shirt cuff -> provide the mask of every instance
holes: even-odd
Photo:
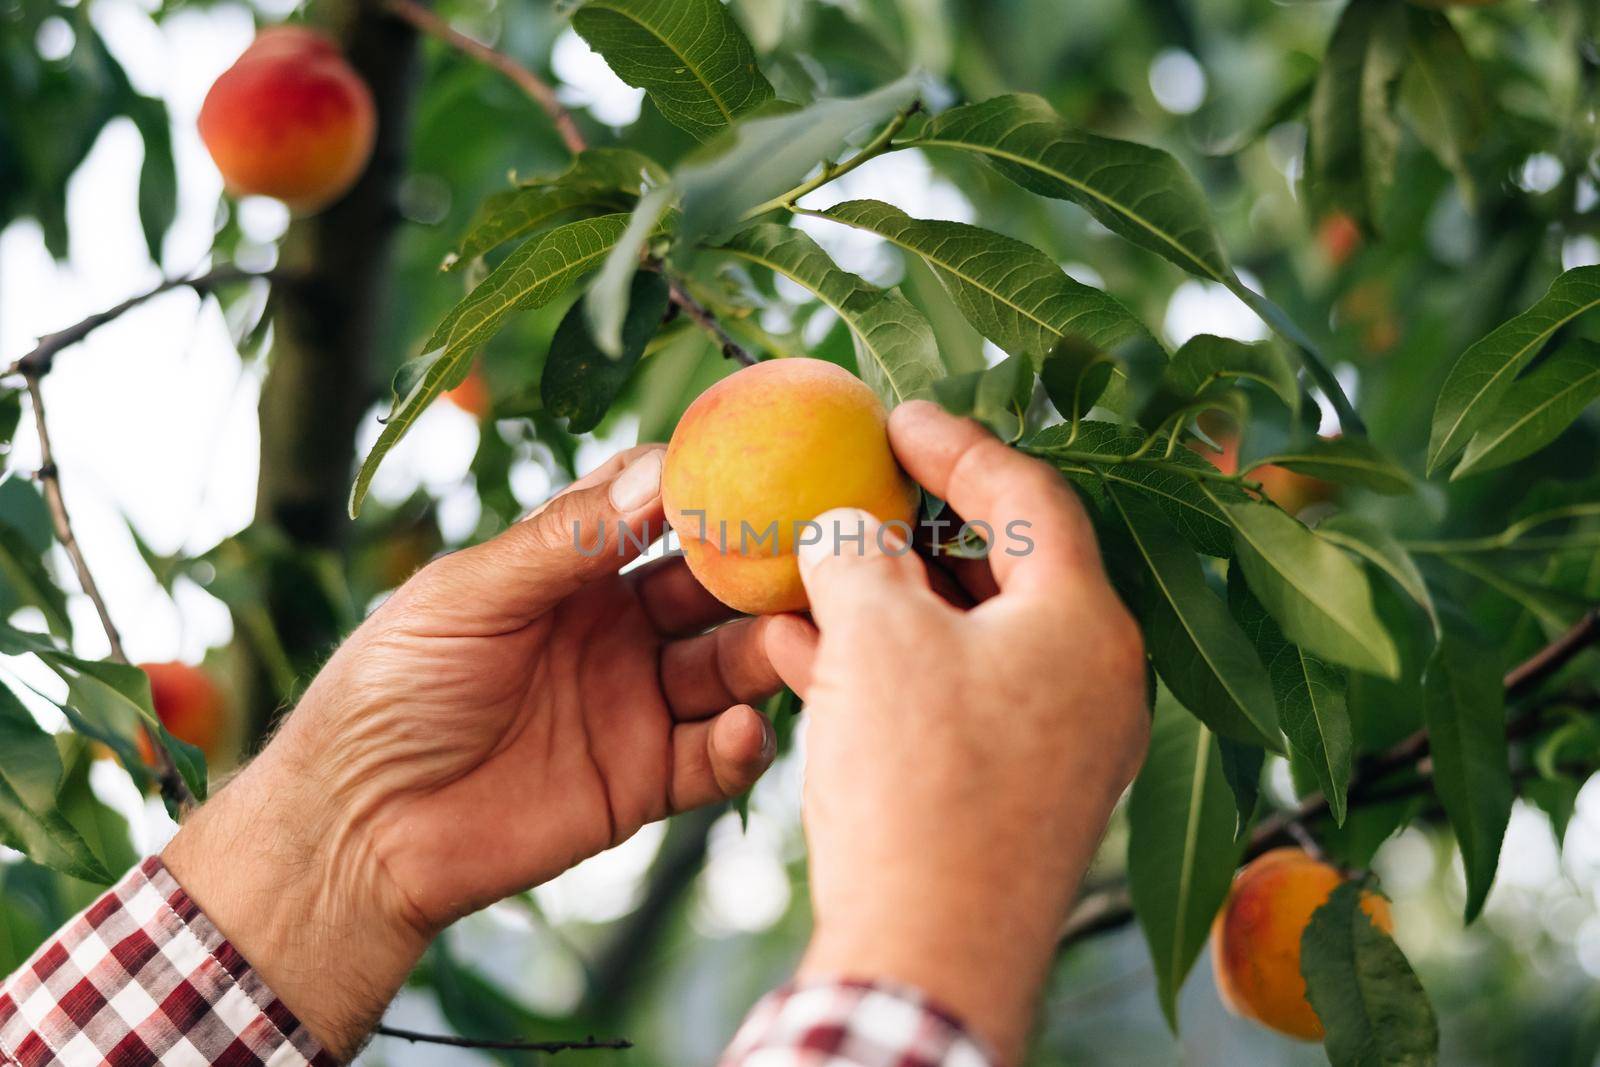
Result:
[[[63,1062],[125,1065],[208,1064],[280,1067],[336,1064],[183,890],[158,857],[151,857],[132,870],[90,907],[70,921],[25,964],[0,984],[0,1060],[26,1067]]]
[[[836,1067],[847,1064],[862,1067],[998,1067],[998,1060],[953,1015],[915,989],[881,982],[835,979],[792,984],[779,989],[760,1000],[740,1028],[722,1060],[721,1067]]]

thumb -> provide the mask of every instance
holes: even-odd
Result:
[[[933,601],[926,571],[919,558],[912,552],[902,523],[886,526],[866,510],[841,507],[824,513],[803,528],[798,539],[798,556],[801,575],[815,621],[822,630],[880,610],[896,601],[925,595]]]
[[[439,580],[447,584],[452,599],[471,608],[480,622],[523,623],[542,614],[589,583],[618,571],[664,533],[665,525],[660,489],[664,448],[655,444],[620,454],[493,539],[440,560]]]

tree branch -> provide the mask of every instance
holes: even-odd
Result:
[[[189,288],[202,296],[224,284],[257,278],[271,279],[275,276],[270,272],[250,272],[231,266],[224,266],[198,276],[168,279],[146,292],[133,296],[110,308],[89,316],[77,323],[63,329],[41,337],[33,350],[21,357],[5,370],[3,377],[20,374],[26,377],[41,377],[50,371],[55,356],[64,349],[82,341],[92,332],[161,294],[180,288]]]
[[[49,433],[40,380],[50,364],[47,356],[42,362],[29,364],[23,373],[31,403],[41,455],[41,464],[38,476],[57,540],[61,543],[71,562],[82,590],[94,605],[108,642],[111,661],[129,665],[119,632],[110,615],[108,607],[76,538],[61,488],[60,475]],[[195,801],[170,752],[147,723],[141,722],[141,730],[156,759],[159,783],[163,794],[181,814],[189,810]],[[92,329],[91,325],[81,332],[84,336]]]
[[[497,50],[457,31],[445,20],[414,0],[382,0],[383,6],[390,14],[408,23],[420,32],[436,39],[464,55],[499,71],[527,95],[547,114],[569,151],[575,155],[587,149],[587,143],[571,114],[560,101],[553,87],[533,72]]]
[[[380,1025],[373,1030],[376,1035],[394,1038],[414,1043],[424,1043],[461,1048],[510,1051],[525,1051],[554,1054],[564,1051],[593,1050],[624,1050],[633,1048],[632,1042],[625,1039],[598,1039],[591,1036],[581,1040],[559,1041],[538,1041],[482,1039],[459,1037],[452,1035],[422,1033],[405,1029]]]
[[[1591,609],[1569,630],[1505,674],[1503,681],[1508,701],[1528,695],[1585,649],[1600,643],[1600,609]],[[1063,928],[1058,947],[1062,950],[1098,933],[1123,926],[1134,917],[1127,886],[1112,886],[1081,897]],[[1431,771],[1428,761],[1430,742],[1426,731],[1419,731],[1361,764],[1352,777],[1350,789],[1352,796],[1366,791],[1390,775],[1407,768],[1416,769],[1426,782]],[[1274,847],[1300,843],[1307,822],[1327,813],[1328,804],[1321,792],[1307,796],[1297,809],[1273,814],[1258,824],[1242,857],[1246,860],[1255,858]],[[1518,736],[1526,719],[1539,715],[1541,709],[1532,709],[1508,724],[1508,736]],[[1372,795],[1369,799],[1398,799],[1410,794],[1411,790]]]
[[[745,365],[753,365],[757,360],[727,332],[715,315],[688,292],[679,278],[664,272],[669,284],[669,292],[672,302],[713,337],[718,343],[723,356]]]

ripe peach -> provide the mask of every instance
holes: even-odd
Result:
[[[207,673],[199,667],[179,662],[140,664],[150,680],[153,706],[162,724],[176,737],[201,749],[210,762],[222,755],[227,732],[226,706],[222,691]],[[147,763],[154,762],[154,753],[145,750],[145,742],[141,736],[141,751]]]
[[[1281,848],[1267,852],[1246,866],[1235,878],[1228,900],[1214,922],[1211,935],[1212,964],[1222,1000],[1232,1012],[1285,1034],[1305,1040],[1320,1040],[1324,1029],[1306,997],[1306,987],[1300,968],[1301,938],[1315,911],[1344,880],[1336,869],[1295,848]],[[1389,934],[1393,927],[1388,901],[1369,891],[1362,896],[1362,908],[1375,926]]]
[[[343,196],[365,169],[375,139],[376,115],[370,91],[329,38],[301,26],[279,26],[262,31],[233,66],[218,78],[205,98],[198,120],[199,131],[231,193],[273,196],[299,212],[312,212]]]
[[[735,609],[754,614],[801,610],[808,606],[794,552],[805,523],[833,507],[859,507],[885,522],[911,523],[918,504],[917,490],[896,464],[886,436],[887,413],[875,394],[863,383],[835,364],[808,358],[783,358],[750,366],[711,386],[690,405],[674,433],[664,461],[663,494],[668,519],[679,537],[692,572],[713,595]]]

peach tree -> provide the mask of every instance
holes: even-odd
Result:
[[[1594,646],[1600,642],[1600,458],[1597,234],[1596,14],[1575,0],[1464,7],[1348,0],[1330,22],[1268,14],[1263,3],[1151,7],[1172,37],[1223,67],[1259,23],[1270,26],[1275,97],[1158,122],[1124,56],[1152,52],[1148,42],[1111,47],[1075,76],[1028,61],[1027,35],[1069,32],[1077,12],[1038,3],[809,5],[711,0],[592,0],[528,17],[548,38],[569,27],[646,101],[636,125],[615,129],[568,108],[510,18],[495,49],[410,0],[319,10],[378,99],[378,154],[346,198],[290,227],[274,267],[256,273],[225,264],[240,236],[225,224],[210,271],[173,280],[238,306],[266,286],[273,301],[244,334],[267,343],[257,524],[195,559],[146,554],[164,582],[199,576],[230,608],[251,668],[257,735],[359,609],[404,576],[382,568],[399,547],[423,559],[442,546],[433,499],[364,503],[383,460],[441,397],[474,395],[483,433],[472,469],[485,536],[519,511],[510,468],[531,453],[570,475],[588,434],[664,439],[695,394],[742,364],[807,354],[843,365],[893,404],[932,398],[1060,470],[1089,509],[1116,585],[1142,624],[1149,660],[1154,740],[1097,877],[1063,930],[1062,952],[1131,921],[1142,929],[1167,1023],[1241,865],[1289,845],[1338,870],[1289,941],[1332,1064],[1439,1063],[1441,1032],[1426,989],[1369,906],[1376,850],[1405,826],[1444,826],[1460,848],[1462,922],[1476,921],[1494,883],[1507,824],[1518,798],[1545,811],[1560,836],[1600,755]],[[48,443],[41,380],[117,307],[21,354],[0,386],[0,432],[38,434],[43,463],[0,484],[0,655],[36,658],[65,683],[58,706],[72,733],[102,743],[178,812],[206,788],[204,760],[163,728],[141,673],[127,665],[67,516]],[[131,861],[84,782],[85,745],[47,732],[0,686],[0,838],[42,867],[97,884]],[[109,660],[76,654],[63,591],[71,581],[94,599],[110,640]],[[879,181],[882,199],[855,196],[872,173],[958,190],[970,212],[917,212],[921,190]],[[1178,293],[1203,294],[1231,325],[1199,332],[1160,318]],[[892,262],[870,280],[839,265],[845,234],[863,235]],[[457,193],[441,211],[403,179],[408,165]],[[477,155],[488,121],[515,114],[519,138]],[[462,1008],[455,989],[460,1017],[526,1028],[526,1017]],[[926,544],[930,561],[984,550],[966,541]],[[418,104],[413,56],[419,35],[431,48]],[[398,264],[373,273],[374,247],[399,241]],[[468,104],[442,103],[448,79],[475,86]],[[382,426],[356,456],[357,424],[375,415]],[[1083,14],[1109,40],[1120,15]],[[769,709],[792,726],[792,696]],[[1001,69],[1012,45],[1022,74]]]

